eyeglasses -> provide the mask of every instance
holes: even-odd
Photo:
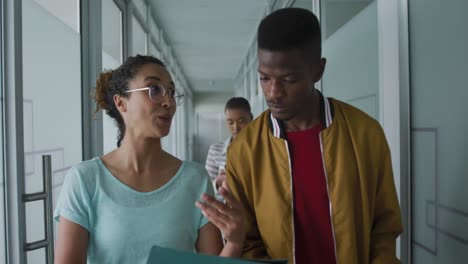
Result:
[[[126,93],[128,93],[148,90],[148,94],[151,101],[155,103],[160,103],[165,95],[169,94],[170,98],[174,100],[177,106],[181,105],[183,101],[184,94],[174,89],[167,89],[160,85],[152,85],[152,86],[141,88],[134,89],[130,90],[127,90]]]

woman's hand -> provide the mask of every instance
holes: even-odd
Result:
[[[230,191],[226,181],[224,180],[218,190],[222,197],[225,199],[226,203],[223,203],[217,200],[212,196],[203,193],[202,197],[203,203],[198,201],[196,202],[196,206],[201,209],[203,215],[219,229],[224,235],[227,241],[226,246],[230,247],[235,251],[241,252],[245,238],[246,232],[246,226],[244,222],[244,210],[241,203],[234,197]]]

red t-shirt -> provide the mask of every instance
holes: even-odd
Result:
[[[307,130],[287,133],[287,139],[291,156],[294,197],[294,220],[295,248],[296,264],[303,264],[316,263],[325,264],[336,263],[335,259],[334,242],[332,231],[327,186],[322,159],[320,144],[319,134],[322,129],[322,124]]]

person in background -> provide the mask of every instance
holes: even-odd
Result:
[[[55,254],[55,264],[86,263],[145,263],[153,245],[188,251],[231,257],[236,257],[240,255],[245,235],[243,223],[243,210],[238,201],[228,192],[226,182],[221,185],[220,192],[227,204],[212,199],[213,190],[210,179],[202,165],[180,160],[161,149],[161,138],[168,135],[177,106],[182,102],[183,95],[176,88],[169,73],[162,62],[154,57],[138,55],[127,59],[125,63],[115,70],[103,72],[98,78],[95,97],[98,108],[103,110],[114,119],[119,130],[117,149],[100,157],[79,163],[68,172],[58,200],[53,219],[59,222]],[[224,247],[220,231],[222,231],[227,242]]]
[[[396,254],[396,239],[402,232],[401,215],[392,170],[390,151],[383,131],[379,123],[357,108],[335,99],[323,96],[315,87],[324,72],[326,61],[321,55],[321,35],[319,21],[313,13],[304,9],[286,8],[275,11],[264,18],[258,28],[258,68],[262,89],[269,109],[262,114],[246,128],[242,132],[230,146],[227,153],[226,176],[231,191],[243,205],[246,210],[247,234],[242,257],[251,258],[287,258],[291,264],[319,263],[324,264],[340,263],[353,264],[390,264],[399,263]]]
[[[209,174],[215,188],[216,194],[216,198],[222,201],[222,197],[216,192],[221,184],[226,178],[225,174],[226,154],[228,146],[241,130],[251,122],[253,118],[249,102],[245,98],[239,97],[233,97],[227,101],[224,112],[225,116],[226,124],[231,136],[224,141],[216,143],[210,146],[207,156],[205,167]]]

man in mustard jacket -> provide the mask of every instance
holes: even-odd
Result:
[[[242,256],[248,258],[287,258],[291,264],[319,263],[362,264],[399,263],[395,250],[396,239],[402,231],[400,210],[395,189],[389,148],[380,124],[358,109],[338,100],[324,97],[314,86],[322,77],[326,61],[321,55],[321,35],[319,23],[315,15],[305,9],[287,8],[278,10],[263,19],[258,29],[258,53],[260,81],[269,109],[239,133],[228,149],[226,172],[228,184],[232,192],[245,207],[246,215],[247,234]]]

